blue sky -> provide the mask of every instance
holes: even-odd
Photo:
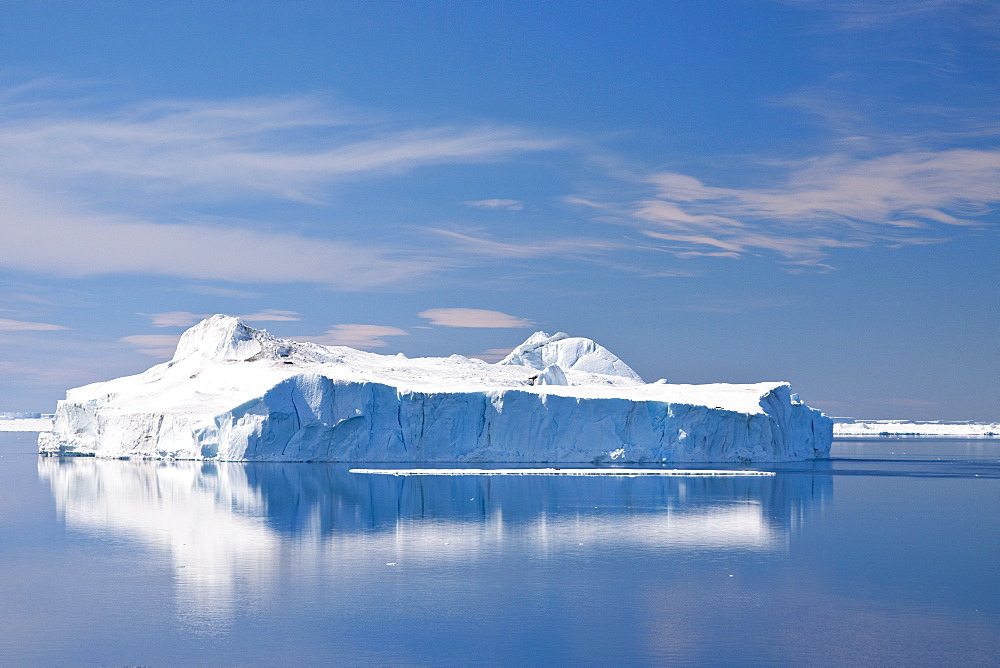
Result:
[[[416,355],[466,354],[494,359],[539,328],[595,338],[646,378],[690,383],[789,380],[807,402],[833,415],[876,418],[996,420],[1000,415],[1000,235],[1000,5],[991,1],[521,2],[11,2],[4,2],[0,43],[0,410],[51,410],[67,388],[142,370],[166,356],[180,332],[204,314],[231,313],[282,336]]]

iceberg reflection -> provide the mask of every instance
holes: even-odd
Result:
[[[321,582],[349,575],[368,575],[389,565],[430,565],[487,558],[511,550],[541,558],[572,551],[620,550],[623,546],[641,550],[785,552],[790,538],[806,517],[832,495],[832,477],[807,473],[744,478],[431,476],[401,477],[350,473],[345,465],[315,464],[164,462],[42,457],[38,463],[40,477],[50,484],[59,514],[68,528],[128,541],[159,551],[173,567],[178,611],[194,627],[207,631],[226,626],[236,608],[263,605],[288,578]]]

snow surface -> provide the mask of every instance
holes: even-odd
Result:
[[[589,339],[536,333],[498,365],[459,356],[412,359],[279,339],[229,316],[215,315],[183,333],[173,359],[141,374],[72,389],[58,405],[52,432],[39,435],[42,453],[182,459],[377,462],[636,462],[789,461],[828,456],[832,435],[832,420],[793,398],[788,383],[680,385],[660,381],[647,385],[620,359]]]
[[[833,435],[837,438],[863,438],[905,436],[984,438],[1000,437],[1000,423],[976,423],[920,422],[880,420],[846,423],[835,423]]]

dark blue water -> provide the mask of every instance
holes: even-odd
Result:
[[[34,434],[0,433],[0,663],[7,665],[153,664],[652,665],[672,664],[995,665],[1000,654],[1000,440],[837,442],[831,461],[770,467],[779,474],[769,478],[396,477],[350,474],[344,466],[317,464],[211,464],[43,458],[34,455]]]

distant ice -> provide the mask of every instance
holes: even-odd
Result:
[[[872,420],[870,421],[840,422],[834,424],[833,431],[835,438],[861,438],[906,436],[925,437],[946,437],[985,438],[1000,437],[1000,423],[946,422],[925,422],[882,420]]]
[[[14,431],[33,432],[43,432],[51,430],[53,426],[53,418],[24,418],[10,419],[0,418],[0,432]]]

